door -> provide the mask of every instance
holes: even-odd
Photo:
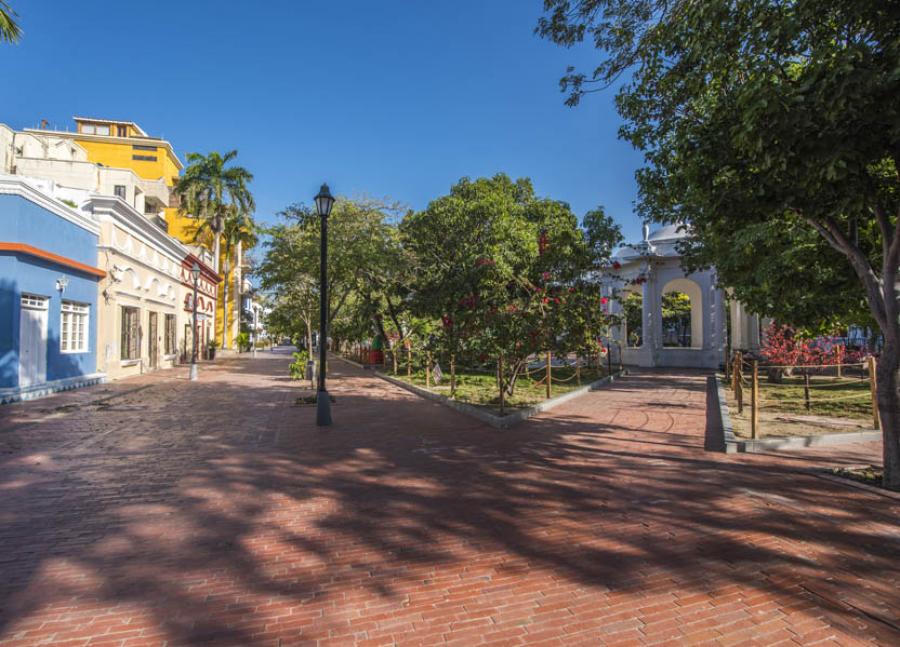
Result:
[[[21,298],[19,354],[19,387],[23,388],[43,383],[46,379],[47,350],[48,298],[23,294]]]
[[[158,314],[155,312],[149,312],[149,365],[152,370],[158,367],[158,353],[159,347],[158,324]]]

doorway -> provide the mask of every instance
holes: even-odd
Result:
[[[19,353],[19,388],[25,388],[46,382],[48,308],[49,298],[23,294],[21,298]]]
[[[158,324],[158,314],[155,312],[149,312],[149,363],[150,369],[154,369],[158,368],[158,351],[159,347]]]

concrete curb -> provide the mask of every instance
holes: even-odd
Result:
[[[900,501],[900,492],[896,492],[848,478],[825,472],[818,470],[812,470],[811,473],[819,478],[843,485],[863,490],[867,492]]]
[[[396,377],[374,370],[375,375],[393,384],[424,398],[440,403],[488,424],[497,429],[508,429],[540,413],[554,408],[572,399],[612,382],[618,377],[628,373],[624,371],[602,378],[582,387],[524,409],[518,409],[504,416],[495,415],[483,408],[453,400],[448,397],[408,383]],[[372,370],[344,357],[336,357],[354,366],[368,370]]]
[[[879,440],[883,437],[881,432],[876,430],[812,435],[808,436],[792,436],[755,439],[739,439],[735,436],[729,413],[725,389],[718,374],[708,379],[716,379],[719,410],[722,423],[722,441],[725,453],[759,453],[767,451],[785,449],[801,449],[807,447],[836,445]]]
[[[734,433],[733,426],[730,418],[725,389],[717,374],[707,379],[715,381],[722,435],[721,442],[721,446],[724,447],[724,453],[728,454],[740,451],[739,447],[739,443]]]

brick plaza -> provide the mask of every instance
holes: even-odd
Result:
[[[815,467],[878,462],[880,448],[873,444],[765,455],[729,455],[705,451],[708,399],[703,375],[652,373],[634,375],[514,428],[500,432],[436,403],[428,402],[337,360],[332,363],[335,425],[325,432],[314,426],[315,407],[294,406],[300,387],[287,379],[287,355],[263,353],[256,359],[229,359],[203,368],[200,383],[189,383],[182,368],[0,408],[0,645],[399,645],[900,644],[900,500],[819,477]]]

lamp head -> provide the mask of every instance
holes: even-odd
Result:
[[[191,270],[191,274],[194,282],[198,281],[201,273],[201,269],[198,263],[194,262]]]
[[[315,197],[315,201],[317,213],[320,217],[327,218],[330,214],[335,199],[331,194],[327,184],[323,184],[320,189],[319,193]]]

